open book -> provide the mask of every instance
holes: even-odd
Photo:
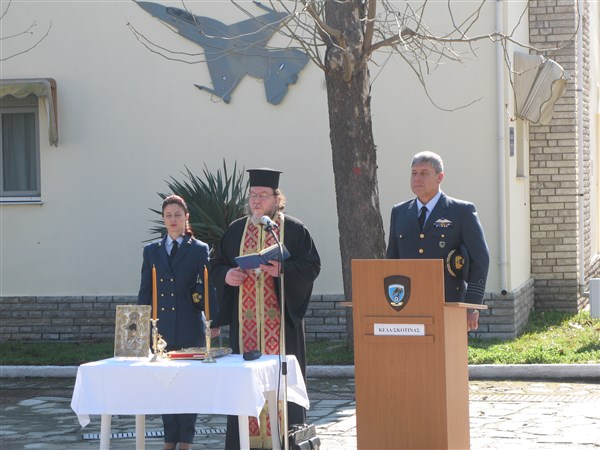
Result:
[[[197,359],[202,360],[206,358],[206,347],[195,347],[191,348],[186,348],[179,350],[167,352],[166,355],[171,359]],[[232,354],[232,349],[227,347],[215,347],[210,349],[210,355],[214,358]]]
[[[239,256],[235,258],[235,261],[241,269],[245,270],[258,268],[262,264],[267,265],[269,260],[279,260],[279,246],[275,244],[264,249],[258,253],[254,253],[246,255]],[[287,259],[290,255],[284,244],[282,244],[283,254],[283,260]]]

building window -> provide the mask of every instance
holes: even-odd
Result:
[[[0,171],[0,201],[6,202],[12,199],[17,201],[27,199],[36,200],[41,196],[40,181],[39,115],[38,97],[33,94],[21,99],[8,95],[2,98],[0,105],[0,142],[1,148]]]

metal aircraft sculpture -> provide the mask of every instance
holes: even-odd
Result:
[[[211,18],[193,15],[184,10],[149,2],[137,2],[137,4],[153,16],[177,29],[180,35],[202,46],[212,82],[213,88],[196,84],[198,88],[222,98],[225,103],[229,103],[233,91],[246,74],[264,80],[267,101],[275,105],[280,103],[286,95],[289,86],[297,81],[299,72],[304,68],[308,61],[308,54],[296,48],[274,49],[266,48],[267,43],[288,14],[270,9],[255,1],[255,5],[269,12],[263,15],[229,25],[223,23]]]

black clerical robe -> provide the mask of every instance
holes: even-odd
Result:
[[[295,355],[306,378],[306,360],[304,318],[312,293],[313,283],[320,271],[320,258],[308,230],[298,219],[285,214],[284,223],[284,244],[290,255],[284,262],[285,340],[286,353]],[[248,218],[244,217],[235,221],[228,227],[216,249],[214,258],[210,260],[209,267],[210,281],[216,286],[218,299],[220,303],[219,314],[215,325],[219,326],[230,325],[230,345],[234,353],[240,353],[239,338],[239,288],[226,285],[224,280],[228,270],[237,266],[234,259],[240,254],[241,241]],[[305,410],[292,402],[289,407],[289,424],[302,423],[305,419]],[[228,420],[228,432],[226,448],[236,448],[230,441],[233,436],[237,441],[237,420]],[[279,284],[276,279],[275,285],[278,297],[281,301]]]

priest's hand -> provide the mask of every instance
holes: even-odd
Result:
[[[238,267],[230,269],[226,274],[225,279],[225,284],[232,286],[240,286],[244,281],[247,277],[247,274]]]
[[[261,264],[259,267],[260,269],[273,277],[277,277],[279,276],[280,264],[277,260],[271,260],[270,259],[269,264]]]

